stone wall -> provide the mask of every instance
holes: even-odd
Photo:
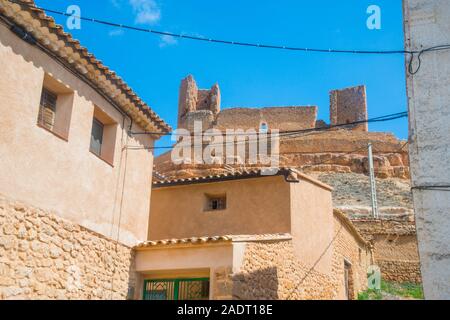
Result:
[[[202,111],[200,110],[209,111],[215,115],[220,112],[221,97],[219,85],[215,84],[209,90],[199,89],[198,88],[194,78],[190,75],[182,80],[181,83],[179,93],[178,120],[178,128],[185,128],[186,115],[187,116],[189,112]],[[208,125],[212,125],[211,121]]]
[[[277,241],[263,241],[247,243],[244,256],[240,270],[232,274],[230,269],[225,268],[216,270],[215,275],[216,282],[214,286],[215,290],[213,297],[218,298],[231,298],[239,300],[265,300],[269,299],[290,300],[319,299],[333,299],[336,294],[336,285],[330,276],[318,272],[304,265],[295,255],[292,240],[279,240]]]
[[[303,107],[299,106],[294,106],[290,107],[279,107],[257,108],[233,108],[222,110],[217,116],[217,120],[214,128],[224,131],[227,129],[253,129],[258,131],[262,122],[267,125],[269,130],[274,129],[282,131],[310,129],[315,128],[316,124],[318,109],[316,106]]]
[[[404,179],[409,178],[408,155],[405,141],[398,140],[393,134],[341,130],[332,130],[334,131],[302,135],[294,138],[282,138],[280,142],[280,166],[297,168],[309,173],[318,172],[351,173],[368,174],[367,144],[371,142],[374,148],[374,168],[376,176],[383,179],[392,177]],[[170,152],[158,156],[155,160],[156,170],[168,177],[175,177],[179,178],[200,175],[216,174],[224,171],[223,165],[189,164],[176,165],[172,162]],[[241,165],[233,164],[236,168],[240,169]],[[253,166],[261,167],[260,163]],[[247,163],[246,167],[253,167]],[[224,159],[226,155],[224,150]]]
[[[334,209],[335,227],[335,232],[333,258],[333,275],[338,284],[338,291],[337,296],[341,299],[346,299],[344,287],[345,289],[344,275],[346,262],[350,266],[349,279],[349,299],[356,299],[359,292],[364,291],[367,287],[367,274],[369,266],[372,264],[372,254],[370,245],[361,237],[355,228],[342,212]]]
[[[377,260],[376,263],[380,268],[382,275],[382,279],[384,280],[401,283],[415,283],[419,284],[422,283],[420,264],[419,262],[404,261],[392,260]]]
[[[131,249],[108,239],[59,217],[54,214],[13,201],[4,197],[0,197],[0,299],[123,299],[127,297],[130,278],[130,265],[133,259]]]
[[[365,86],[359,86],[355,87],[339,90],[330,91],[330,121],[331,125],[337,125],[367,120],[367,113],[366,90]],[[354,125],[351,129],[363,131],[368,131],[368,126],[367,122],[362,124]]]
[[[353,220],[353,223],[364,237],[366,239],[371,242],[374,248],[374,254],[375,264],[379,266],[381,270],[383,279],[398,282],[406,282],[421,283],[420,258],[419,260],[418,248],[415,225],[415,221],[401,220],[366,219],[364,220]]]

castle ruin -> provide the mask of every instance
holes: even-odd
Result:
[[[367,123],[345,126],[355,122],[368,120],[365,86],[358,86],[330,92],[330,122],[329,126],[325,121],[317,119],[318,111],[318,106],[298,106],[251,108],[232,108],[221,110],[221,95],[219,85],[215,84],[209,89],[199,89],[193,76],[190,75],[181,81],[179,96],[178,117],[178,127],[193,131],[194,122],[201,122],[203,130],[214,128],[221,130],[232,129],[259,129],[261,125],[282,131],[313,129],[318,127],[341,126],[346,129],[367,132],[368,128]]]

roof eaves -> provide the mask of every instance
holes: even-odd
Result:
[[[83,67],[90,65],[90,70],[94,70],[90,78],[99,85],[94,90],[102,90],[128,114],[132,117],[148,122],[147,125],[152,126],[163,134],[167,133],[171,131],[171,127],[167,124],[144,102],[137,95],[117,74],[106,66],[84,47],[80,43],[78,40],[74,39],[70,33],[65,32],[62,26],[58,25],[52,17],[46,15],[44,11],[36,7],[33,0],[21,0],[22,4],[14,3],[7,0],[0,0],[0,12],[10,19],[16,24],[24,28],[35,37],[39,43],[58,55],[59,51],[51,47],[52,39],[45,38],[47,43],[42,42],[43,32],[37,29],[44,28],[48,28],[48,33],[56,35],[58,42],[62,41],[65,47],[71,49],[74,54],[70,57],[59,54],[58,56],[66,61],[70,65],[75,72],[80,73],[80,71],[75,61],[71,61],[75,55],[75,53],[79,55],[78,66]],[[112,93],[108,88],[107,84],[103,83],[98,79],[102,76],[118,89],[126,97],[119,102],[116,93]],[[128,100],[135,110],[129,110],[127,106]],[[22,10],[29,13],[29,16],[17,13]],[[28,20],[33,19],[40,21],[40,26],[36,25],[35,21]],[[99,71],[97,75],[95,69]]]

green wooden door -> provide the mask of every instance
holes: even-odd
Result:
[[[178,279],[168,279],[146,280],[144,282],[144,286],[143,299],[146,300],[209,300],[209,278],[192,278],[184,279],[180,278]]]

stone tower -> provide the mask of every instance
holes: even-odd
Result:
[[[339,90],[334,90],[330,92],[330,122],[331,126],[355,122],[358,121],[363,121],[368,120],[366,94],[366,86],[358,86]],[[349,129],[368,132],[368,123],[363,123],[347,128]]]
[[[209,128],[212,124],[216,116],[220,111],[221,98],[220,91],[218,84],[213,85],[210,90],[199,89],[192,75],[190,75],[181,81],[179,95],[178,118],[178,128],[185,128],[189,130],[192,128],[194,121],[203,121],[203,129]]]

